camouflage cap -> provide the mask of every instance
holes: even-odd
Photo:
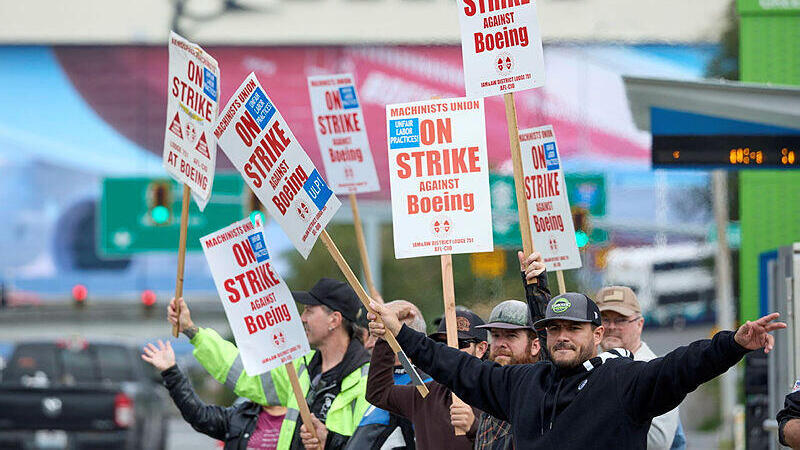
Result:
[[[476,327],[478,328],[492,328],[515,329],[534,329],[527,304],[517,300],[506,300],[497,305],[492,311],[487,324]]]

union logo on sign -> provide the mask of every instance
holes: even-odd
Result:
[[[442,216],[435,218],[431,224],[431,229],[434,234],[443,234],[441,235],[449,234],[452,228],[452,222],[450,218],[446,216]]]
[[[558,249],[558,242],[555,236],[551,235],[550,234],[548,243],[551,251],[557,251]]]
[[[286,343],[286,339],[284,333],[280,330],[276,330],[273,334],[273,341],[276,346],[280,346]]]
[[[186,133],[186,138],[189,142],[193,143],[196,141],[197,137],[197,130],[195,125],[191,122],[187,122],[184,128]]]
[[[297,212],[300,217],[304,220],[306,220],[306,215],[309,214],[309,209],[307,205],[303,202],[301,202],[299,206],[297,208]]]
[[[508,53],[503,52],[503,53],[498,54],[494,62],[496,70],[498,74],[506,74],[510,72],[514,66],[513,57]]]

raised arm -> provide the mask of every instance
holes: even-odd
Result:
[[[786,324],[774,321],[779,315],[775,313],[753,322],[747,322],[736,331],[721,331],[710,340],[701,340],[675,350],[662,357],[646,362],[636,362],[622,367],[616,372],[619,379],[618,389],[628,412],[634,418],[649,419],[663,414],[677,407],[687,394],[693,391],[700,385],[724,373],[750,351],[763,347],[768,353],[774,345],[774,338],[769,333],[777,329],[786,328]]]
[[[142,359],[159,369],[165,385],[173,401],[181,413],[182,417],[197,431],[219,440],[224,440],[229,422],[228,418],[232,409],[204,403],[195,392],[187,378],[180,370],[175,362],[174,353],[169,342],[165,345],[162,341],[158,341],[158,347],[149,343],[143,350]]]
[[[518,258],[520,262],[520,267],[526,298],[533,321],[534,322],[544,317],[544,310],[551,297],[551,293],[549,289],[542,255],[538,252],[534,252],[526,258],[521,251],[518,251]]]
[[[394,312],[373,302],[370,307],[380,315],[382,322],[378,322],[376,314],[370,314],[370,330],[373,334],[380,335],[385,333],[387,329],[396,334],[397,340],[415,364],[441,384],[449,388],[465,402],[502,420],[507,420],[512,396],[523,374],[531,366],[519,365],[502,367],[490,362],[483,362],[477,358],[455,349],[434,341],[404,325],[402,327]]]
[[[415,398],[419,396],[414,386],[410,385],[405,386],[395,385],[393,376],[394,358],[394,353],[388,343],[380,338],[376,343],[372,353],[366,391],[366,400],[377,407],[410,419]]]
[[[252,376],[246,373],[238,348],[232,343],[222,338],[215,330],[208,328],[199,328],[192,322],[189,309],[182,298],[177,300],[173,299],[168,306],[168,318],[171,323],[177,323],[176,302],[180,302],[182,332],[190,338],[190,342],[194,347],[193,354],[197,360],[211,376],[237,394],[259,404],[269,406],[286,406],[291,391],[291,387],[285,367],[281,366],[269,372],[259,376]],[[295,361],[296,366],[302,365],[303,359]]]

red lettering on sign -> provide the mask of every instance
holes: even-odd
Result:
[[[269,310],[259,313],[254,316],[245,316],[244,321],[249,334],[253,334],[260,330],[265,330],[268,326],[271,327],[283,322],[287,322],[291,320],[291,316],[287,304],[283,304],[279,306],[271,308]]]
[[[413,176],[417,177],[479,172],[479,147],[478,146],[447,149],[436,150],[418,151],[409,153],[401,152],[396,157],[396,162],[399,167],[397,174],[399,178],[404,179]]]

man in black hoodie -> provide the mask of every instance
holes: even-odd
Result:
[[[648,362],[631,360],[628,350],[616,349],[598,356],[597,349],[604,332],[596,304],[584,294],[567,293],[555,297],[547,304],[545,318],[535,323],[536,328],[545,327],[551,361],[530,364],[503,366],[483,361],[433,341],[424,335],[401,325],[392,311],[374,302],[370,305],[383,321],[378,323],[376,314],[370,314],[370,332],[379,336],[390,330],[414,363],[440,383],[448,387],[467,403],[512,424],[515,448],[526,449],[646,448],[646,439],[652,418],[675,408],[689,393],[734,365],[749,351],[763,347],[768,353],[775,342],[769,332],[786,327],[785,323],[773,322],[779,314],[773,314],[743,325],[735,332],[722,330],[710,340],[700,340]]]

